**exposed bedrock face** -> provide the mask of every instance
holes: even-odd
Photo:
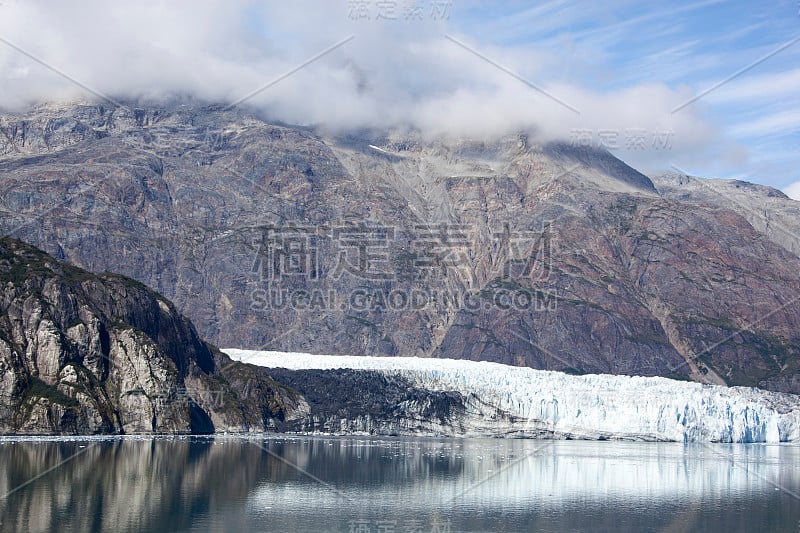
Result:
[[[476,394],[436,390],[408,378],[388,373],[342,369],[328,370],[292,370],[269,368],[270,375],[283,384],[301,393],[310,405],[310,410],[306,415],[276,426],[276,430],[283,432],[333,434],[409,435],[430,436],[553,437],[554,433],[543,428],[533,427],[528,421],[484,400]]]
[[[221,431],[262,431],[307,409],[302,398],[272,381],[263,370],[236,363],[198,337],[193,326],[170,302],[134,280],[111,274],[99,276],[57,261],[37,249],[12,239],[4,238],[0,240],[0,404],[0,434],[66,434],[153,433],[182,434]]]
[[[130,276],[168,297],[196,324],[200,335],[220,346],[346,354],[411,355],[485,360],[568,372],[655,375],[800,393],[800,307],[800,260],[797,256],[800,206],[773,189],[734,182],[707,182],[683,176],[661,176],[652,181],[604,151],[561,144],[541,144],[525,134],[491,141],[429,140],[420,135],[386,132],[327,137],[307,129],[270,124],[243,111],[194,106],[123,108],[86,104],[38,107],[26,114],[4,116],[0,122],[0,229],[92,272],[114,271]],[[43,365],[54,365],[59,356],[49,347]]]

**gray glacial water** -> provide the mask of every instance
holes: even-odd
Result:
[[[369,533],[428,531],[698,531],[751,532],[800,531],[800,447],[793,445],[747,445],[469,439],[322,437],[245,438],[220,436],[205,438],[0,439],[0,531],[335,531]]]

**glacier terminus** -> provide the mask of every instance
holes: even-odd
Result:
[[[576,375],[504,365],[499,363],[427,358],[314,355],[313,354],[227,349],[226,353],[235,360],[270,368],[297,371],[348,369],[404,379],[423,390],[457,393],[464,399],[463,409],[456,411],[457,423],[449,425],[465,436],[541,437],[555,438],[695,442],[771,443],[800,441],[800,397],[753,388],[719,386],[654,377],[599,375]],[[432,425],[426,433],[438,433]]]

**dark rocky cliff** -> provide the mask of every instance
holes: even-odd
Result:
[[[133,277],[169,298],[197,325],[200,335],[221,346],[330,353],[412,355],[486,360],[570,372],[658,375],[733,385],[751,385],[800,393],[800,275],[794,202],[766,188],[717,187],[709,194],[699,180],[695,186],[647,178],[606,152],[561,144],[541,145],[524,135],[491,141],[448,141],[388,133],[327,137],[304,128],[270,124],[241,110],[191,106],[113,107],[87,104],[41,107],[0,120],[0,230],[38,246],[62,260],[94,272],[113,271]]]
[[[262,369],[231,361],[226,355],[199,339],[193,325],[179,314],[172,303],[132,279],[112,274],[95,275],[55,260],[38,250],[15,239],[1,238],[0,247],[0,434],[208,433],[215,431],[263,431],[307,412],[304,399],[270,379]]]

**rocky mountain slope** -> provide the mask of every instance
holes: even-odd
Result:
[[[263,370],[230,360],[226,355],[199,339],[192,324],[178,313],[173,304],[132,279],[112,274],[96,275],[56,261],[39,250],[9,238],[1,238],[0,249],[0,434],[209,433],[215,431],[262,431],[304,414],[309,409],[303,398],[271,380]]]
[[[94,272],[119,271],[166,295],[196,324],[201,335],[222,346],[322,353],[406,355],[460,358],[571,372],[656,375],[800,393],[800,261],[795,240],[776,230],[776,220],[791,230],[795,203],[766,187],[716,188],[711,202],[700,186],[686,187],[668,177],[651,180],[604,151],[564,144],[541,144],[523,134],[497,140],[432,140],[418,134],[391,132],[330,136],[304,128],[271,124],[241,110],[187,105],[124,107],[81,104],[40,106],[25,114],[0,116],[0,231],[38,245],[60,259]],[[736,206],[742,202],[768,206],[766,219]]]
[[[733,210],[742,216],[759,232],[796,255],[800,255],[800,202],[791,200],[781,191],[765,186],[739,180],[703,179],[673,172],[654,176],[653,180],[662,196],[678,201],[698,203]]]

